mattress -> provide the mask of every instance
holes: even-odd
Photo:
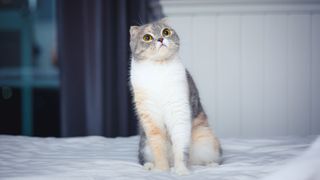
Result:
[[[318,136],[296,137],[283,137],[268,139],[233,139],[229,138],[221,139],[223,150],[223,164],[217,167],[194,166],[190,167],[191,173],[187,176],[178,176],[169,172],[157,172],[145,170],[137,161],[138,136],[128,137],[108,138],[97,136],[66,138],[43,138],[19,136],[0,135],[0,179],[105,179],[153,179],[157,180],[178,179],[197,179],[236,180],[254,180],[268,177],[277,176],[277,171],[287,166],[287,164],[293,164],[295,158],[303,155]],[[312,151],[311,159],[318,159],[320,156],[320,148]],[[320,170],[315,167],[311,165],[314,170]],[[320,147],[320,138],[318,143]],[[306,164],[310,165],[307,160]]]

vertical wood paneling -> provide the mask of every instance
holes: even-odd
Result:
[[[241,116],[242,122],[241,126],[242,130],[242,136],[245,137],[253,137],[251,136],[262,137],[264,128],[263,115],[263,73],[264,72],[263,65],[263,53],[264,21],[264,17],[261,15],[246,15],[242,16],[241,27],[241,34],[242,38],[241,43],[241,49],[242,53],[241,60],[241,74],[242,79],[241,88]]]
[[[310,109],[311,111],[310,102],[310,69],[311,65],[310,48],[311,50],[310,43],[310,15],[300,14],[295,15],[289,15],[288,20],[288,117],[289,121],[288,126],[288,134],[304,135],[310,133]]]
[[[192,20],[192,16],[176,16],[178,17],[174,17],[170,18],[169,23],[177,32],[180,38],[180,54],[183,61],[187,68],[189,69],[191,65],[192,55],[192,39],[193,34],[192,29],[193,29]]]
[[[216,131],[218,124],[215,114],[216,114],[215,100],[216,89],[215,85],[216,79],[216,75],[215,71],[216,67],[216,42],[217,42],[215,34],[216,34],[216,16],[195,16],[193,20],[194,24],[193,25],[193,55],[191,63],[190,70],[199,90],[200,95],[202,103],[206,111],[209,118],[210,124]],[[197,28],[201,26],[203,28]]]
[[[205,14],[199,13],[186,13],[171,17],[171,23],[178,32],[181,39],[181,57],[193,76],[198,86],[202,102],[209,117],[210,123],[220,137],[267,137],[281,135],[295,135],[320,134],[320,14],[302,10],[298,12],[284,11],[280,13],[271,11],[267,13],[265,12],[243,13],[235,12]]]
[[[222,16],[218,16],[217,21],[217,38],[217,80],[217,105],[218,103],[217,112],[217,117],[219,120],[218,129],[218,133],[224,136],[229,137],[240,137],[240,122],[241,124],[240,115],[240,84],[241,80],[240,73],[240,59],[239,61],[240,53],[240,17],[235,15],[224,15]]]
[[[312,118],[311,125],[312,133],[315,134],[320,134],[320,14],[315,14],[313,15],[312,16],[312,65]]]
[[[265,136],[287,135],[287,100],[288,102],[287,95],[287,15],[266,15],[265,34],[265,47],[264,54],[265,58],[264,63],[265,68],[264,83],[264,120]]]

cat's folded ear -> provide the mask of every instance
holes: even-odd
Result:
[[[131,26],[130,29],[130,36],[132,37],[136,35],[138,31],[139,27],[140,26]]]

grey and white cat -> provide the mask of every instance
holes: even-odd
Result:
[[[183,65],[179,57],[179,52],[180,42],[177,33],[167,24],[166,19],[140,26],[131,26],[130,31],[131,38],[130,43],[132,54],[130,77],[130,81],[134,98],[134,103],[139,120],[140,130],[139,161],[145,168],[166,171],[173,165],[173,171],[179,175],[184,175],[189,173],[187,166],[191,164],[200,165],[216,165],[220,162],[221,150],[220,144],[217,138],[209,127],[207,117],[201,104],[197,88],[190,74]]]

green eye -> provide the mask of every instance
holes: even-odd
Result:
[[[165,37],[169,37],[172,33],[172,31],[170,29],[166,28],[164,30],[163,28],[162,35]]]
[[[154,39],[153,38],[150,34],[146,34],[143,36],[143,40],[146,42],[150,42]]]

